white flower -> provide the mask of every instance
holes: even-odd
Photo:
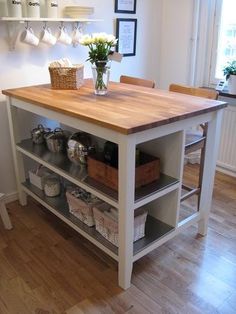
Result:
[[[94,39],[89,35],[87,34],[85,35],[84,35],[80,38],[79,43],[82,45],[87,46],[94,43]]]
[[[107,34],[105,33],[94,33],[92,36],[94,40],[94,43],[107,43]]]

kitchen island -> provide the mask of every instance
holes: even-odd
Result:
[[[125,289],[130,287],[133,263],[159,246],[192,224],[198,222],[198,230],[200,234],[205,235],[207,231],[207,224],[211,205],[216,159],[219,140],[222,112],[227,103],[182,94],[117,83],[111,83],[109,93],[105,96],[94,96],[91,80],[87,80],[81,89],[72,91],[52,90],[49,85],[44,85],[4,90],[3,92],[7,97],[8,112],[15,169],[20,203],[25,206],[27,200],[26,195],[30,195],[45,207],[113,258],[119,262],[119,286]],[[33,145],[30,139],[22,138],[18,123],[18,115],[21,110],[54,120],[102,139],[118,144],[118,192],[91,179],[86,173],[86,169],[75,171],[66,157],[62,154],[55,155],[44,148]],[[33,186],[26,177],[24,166],[24,160],[25,156],[45,166],[69,181],[83,188],[114,207],[118,209],[119,235],[119,244],[118,248],[105,239],[93,228],[89,228],[69,213],[68,206],[63,195],[56,198],[45,197],[42,191]],[[179,223],[180,202],[184,157],[185,131],[191,127],[206,122],[208,126],[202,188],[199,211],[188,218]],[[161,158],[161,175],[159,180],[135,190],[135,165],[136,147],[152,155]],[[134,211],[143,206],[148,209],[148,215],[145,231],[145,237],[133,243],[134,225]]]

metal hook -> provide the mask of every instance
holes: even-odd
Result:
[[[26,27],[24,28],[28,29],[29,27],[29,21],[26,21]]]
[[[44,24],[43,29],[46,29],[47,27],[47,21],[44,21]]]

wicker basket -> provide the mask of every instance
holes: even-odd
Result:
[[[74,65],[74,67],[49,67],[50,76],[51,80],[51,85],[53,89],[64,89],[62,90],[78,89],[83,85],[84,81],[84,66],[82,65]]]
[[[103,204],[96,206],[94,206],[93,209],[96,230],[104,237],[113,244],[118,247],[118,241],[119,237],[118,228],[118,213],[116,209],[112,208],[107,209],[108,204]],[[134,242],[140,239],[145,236],[145,226],[147,215],[147,211],[142,208],[135,210],[134,225],[134,235],[133,240]]]
[[[69,192],[67,190],[66,195],[67,201],[69,206],[69,210],[71,214],[72,214],[84,223],[90,227],[94,226],[95,224],[93,212],[92,208],[96,205],[98,206],[101,202],[103,202],[98,199],[97,198],[89,202],[86,202],[74,196]]]

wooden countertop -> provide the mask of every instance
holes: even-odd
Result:
[[[55,90],[51,89],[50,85],[42,85],[3,90],[3,94],[26,102],[84,120],[124,134],[129,134],[134,133],[148,129],[199,115],[205,113],[221,109],[227,106],[225,102],[206,99],[167,91],[111,82],[109,86],[109,93],[105,96],[98,96],[94,95],[92,84],[91,80],[85,80],[85,85],[78,90]]]

